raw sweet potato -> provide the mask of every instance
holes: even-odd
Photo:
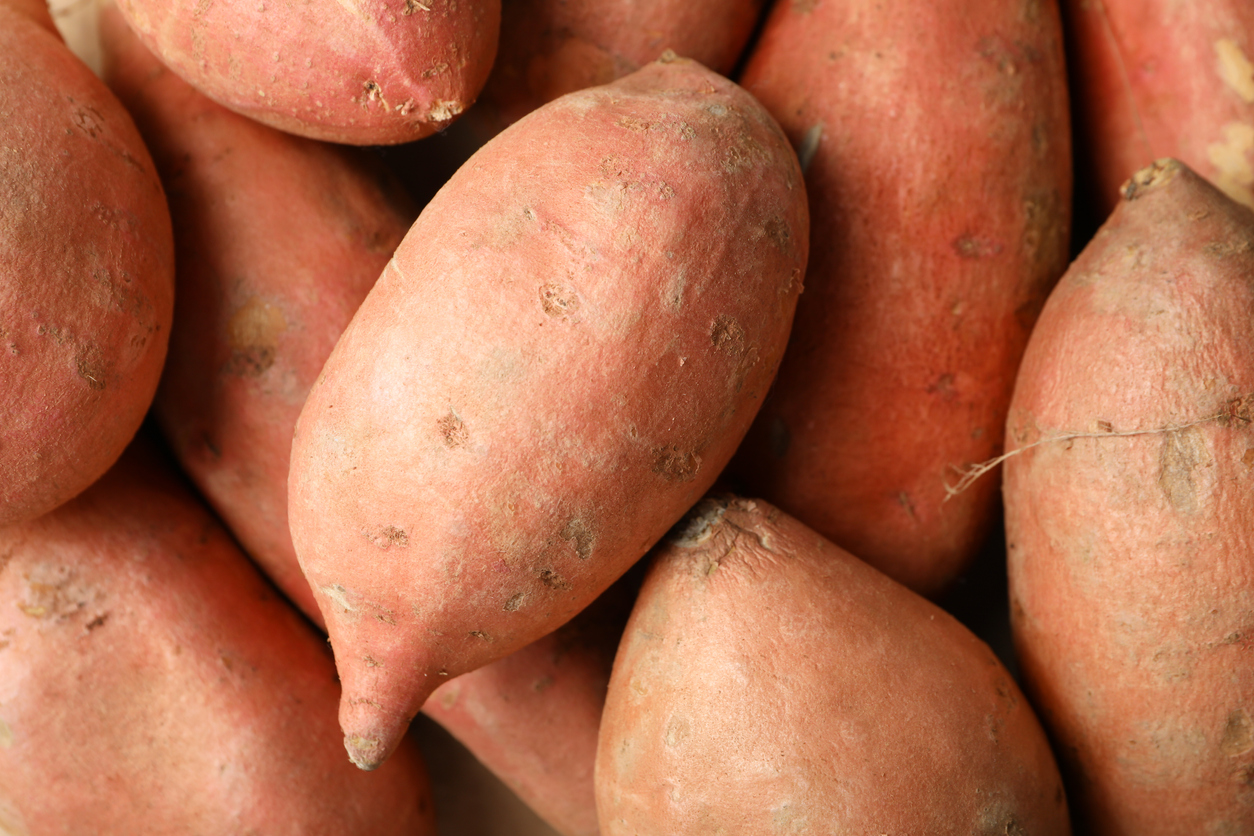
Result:
[[[502,0],[501,42],[499,53],[475,112],[475,119],[486,123],[494,134],[538,107],[568,92],[611,82],[638,69],[668,49],[724,74],[730,73],[761,12],[765,0],[689,0],[678,4],[668,0]]]
[[[990,477],[951,499],[946,486],[958,481],[954,470],[1000,453],[1003,427],[1016,367],[1039,306],[1066,266],[1071,198],[1070,142],[1060,24],[1055,0],[921,0],[884,4],[870,0],[797,0],[777,4],[742,81],[779,120],[806,162],[815,244],[788,354],[737,466],[746,490],[762,495],[889,575],[927,596],[940,592],[972,560],[996,513],[996,480]]]
[[[134,125],[118,101],[53,33],[47,11],[29,18],[0,2],[0,262],[0,526],[32,519],[78,494],[110,468],[135,433],[152,400],[166,351],[173,306],[173,245],[168,211],[159,179]]]
[[[1138,173],[1124,188],[1124,199],[1050,296],[1024,358],[1007,424],[1008,446],[1020,452],[1005,464],[1005,495],[1013,630],[1025,683],[1056,743],[1080,826],[1095,836],[1174,836],[1254,833],[1254,505],[1254,228],[1254,216],[1177,161],[1163,161]]]
[[[148,446],[132,447],[102,480],[74,500],[35,521],[0,529],[0,832],[14,836],[89,834],[96,836],[241,836],[434,835],[432,807],[422,762],[408,745],[376,776],[365,776],[344,761],[333,711],[340,692],[324,642],[253,569],[231,539]]]
[[[709,486],[741,440],[772,378],[789,331],[807,251],[807,208],[797,159],[771,117],[745,91],[693,62],[668,56],[611,85],[567,95],[521,120],[480,150],[427,206],[340,340],[303,409],[293,444],[289,515],[295,547],[327,621],[344,687],[341,720],[351,758],[364,767],[376,766],[438,683],[513,652],[568,621],[622,574]]]
[[[1066,0],[1067,40],[1077,115],[1078,159],[1105,216],[1118,203],[1120,186],[1136,171],[1160,158],[1176,157],[1213,182],[1234,199],[1254,208],[1254,3],[1244,0]]]
[[[716,834],[934,834],[938,836],[1054,836],[1070,832],[1060,776],[1041,727],[1006,670],[990,650],[952,617],[765,502],[721,496],[705,499],[656,551],[615,660],[601,728],[596,767],[597,802],[603,836],[712,836]]]
[[[208,97],[235,111],[282,130],[317,139],[354,144],[388,144],[416,140],[443,128],[474,101],[492,66],[499,30],[500,0],[308,0],[298,4],[252,0],[200,0],[194,4],[167,0],[119,0],[119,7],[150,49],[167,65]]]
[[[135,117],[167,188],[176,234],[178,300],[167,362],[155,403],[156,416],[181,465],[259,566],[303,610],[317,620],[319,613],[292,546],[287,521],[286,488],[293,429],[306,396],[332,348],[414,219],[410,209],[358,152],[281,133],[216,105],[162,66],[129,29],[114,6],[101,10],[106,81]]]

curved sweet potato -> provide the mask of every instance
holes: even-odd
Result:
[[[204,94],[232,110],[276,128],[316,139],[352,144],[387,144],[414,141],[445,127],[474,101],[492,66],[499,32],[500,0],[307,0],[297,4],[251,0],[201,0],[195,4],[155,0],[119,0],[119,7],[147,45],[163,62]]]
[[[618,652],[603,716],[596,769],[598,811],[604,836],[636,836],[793,833],[926,834],[997,836],[1068,834],[1069,827],[1062,785],[1043,731],[1012,679],[988,647],[945,613],[765,502],[722,496],[705,499],[656,551]]]
[[[230,111],[207,99],[158,62],[110,5],[101,15],[106,81],[131,111],[151,150],[169,195],[176,231],[178,300],[167,362],[155,403],[156,417],[183,468],[264,572],[304,611],[320,622],[320,615],[293,548],[288,527],[286,490],[292,434],[304,400],[331,350],[412,222],[411,210],[357,152],[281,133]]]
[[[1174,836],[1254,832],[1254,664],[1249,647],[1254,631],[1254,519],[1250,502],[1254,481],[1254,216],[1177,161],[1162,161],[1129,181],[1123,201],[1051,295],[1025,354],[1008,421],[1009,446],[1025,449],[1005,463],[1005,492],[1013,634],[1026,686],[1057,744],[1080,827],[1096,836]]]
[[[746,490],[763,496],[902,583],[928,596],[937,594],[971,562],[996,513],[996,480],[988,477],[952,499],[945,488],[958,479],[953,470],[1000,454],[1004,419],[1019,359],[1039,306],[1066,266],[1071,198],[1070,140],[1060,25],[1055,0],[880,3],[869,0],[810,0],[778,3],[744,74],[743,83],[778,119],[809,165],[805,176],[813,215],[815,245],[787,356],[737,466]]]
[[[775,123],[745,91],[694,63],[670,57],[613,84],[563,97],[517,123],[480,150],[428,205],[337,345],[303,409],[293,445],[289,516],[298,556],[326,617],[345,691],[340,716],[350,754],[362,766],[376,766],[438,683],[506,655],[563,624],[626,571],[713,481],[743,435],[772,378],[789,329],[807,252],[807,209],[797,160]]]
[[[434,833],[433,811],[422,762],[408,745],[378,776],[365,776],[344,761],[333,714],[339,691],[324,643],[252,568],[230,538],[151,450],[137,443],[101,481],[72,502],[32,522],[0,529],[0,832],[17,836],[90,833],[102,836],[204,836],[341,834],[415,836]]]
[[[1213,182],[1234,199],[1254,208],[1254,6],[1247,0],[1194,0],[1184,3],[1167,0],[1066,0],[1064,6],[1077,119],[1078,147],[1087,182],[1093,182],[1104,218],[1119,201],[1119,187],[1135,172],[1159,158],[1176,157]]]
[[[0,527],[34,518],[80,493],[110,467],[136,432],[152,400],[165,356],[173,305],[173,248],[169,214],[160,182],[134,125],[118,101],[48,28],[47,12],[32,20],[0,4],[0,220]]]

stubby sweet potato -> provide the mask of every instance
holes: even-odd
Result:
[[[1015,371],[1037,310],[1066,265],[1071,199],[1070,141],[1060,24],[1055,0],[922,0],[884,4],[868,0],[796,0],[777,4],[741,81],[778,119],[808,164],[806,182],[811,202],[815,243],[789,352],[737,466],[745,489],[766,498],[919,593],[936,595],[969,564],[991,525],[996,506],[996,480],[989,477],[951,499],[946,487],[958,481],[956,469],[997,456]]]
[[[498,43],[500,0],[309,0],[297,4],[251,0],[200,0],[194,4],[159,0],[119,0],[119,7],[150,49],[167,65],[208,97],[231,109],[276,128],[312,138],[352,144],[388,144],[416,140],[441,129],[471,105],[489,73]]]
[[[162,836],[266,834],[270,836],[434,836],[433,812],[423,764],[407,745],[378,776],[365,776],[344,761],[333,711],[340,692],[324,642],[253,569],[231,539],[148,446],[134,446],[102,480],[74,500],[35,521],[0,529],[0,832],[14,836]]]
[[[124,23],[116,7],[108,6],[101,15],[106,81],[136,118],[168,191],[176,233],[178,300],[167,362],[155,403],[156,416],[181,465],[259,566],[303,610],[317,620],[319,613],[292,546],[287,522],[286,489],[293,429],[306,396],[336,342],[414,219],[408,206],[358,152],[284,134],[218,106],[161,65]]]
[[[173,306],[173,247],[170,220],[160,182],[134,125],[117,100],[53,33],[47,10],[34,8],[29,18],[0,2],[0,484],[0,527],[30,519],[76,496],[109,468],[135,433],[152,400],[166,352]]]
[[[614,663],[601,729],[596,768],[597,802],[603,836],[712,836],[716,834],[934,834],[938,836],[1054,836],[1070,833],[1063,787],[1043,731],[1010,676],[990,650],[953,618],[765,502],[722,496],[705,499],[656,551]]]
[[[1014,638],[1026,686],[1057,744],[1079,825],[1094,836],[1182,836],[1254,833],[1254,511],[1254,212],[1235,203],[1177,161],[1164,161],[1137,174],[1125,187],[1125,198],[1051,295],[1025,354],[1008,420],[1008,446],[1021,452],[1006,461],[1004,486]]]
[[[1066,0],[1067,40],[1077,115],[1078,160],[1105,217],[1118,202],[1120,185],[1136,171],[1160,158],[1176,157],[1213,182],[1234,199],[1254,208],[1254,4],[1245,0]]]
[[[565,623],[619,577],[713,482],[745,432],[774,374],[790,326],[807,252],[807,207],[797,159],[773,120],[746,92],[695,63],[670,56],[610,85],[568,95],[527,116],[480,150],[427,206],[340,340],[303,409],[293,445],[289,516],[297,554],[325,615],[345,690],[340,716],[351,758],[367,768],[379,764],[419,707],[442,681],[506,655]]]
[[[760,15],[764,0],[689,0],[677,3],[668,0],[502,0],[501,48],[473,117],[495,134],[540,106],[566,93],[610,82],[632,72],[669,49],[721,73],[730,73]]]

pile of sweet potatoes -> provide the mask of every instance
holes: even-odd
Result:
[[[420,711],[441,725],[562,836],[887,833],[1135,836],[1254,834],[1254,6],[1243,0],[1008,0],[787,0],[673,4],[619,0],[373,0],[355,3],[123,0],[88,9],[99,78],[66,47],[43,0],[0,2],[0,834],[464,834],[486,824],[452,819],[449,767],[409,726]]]

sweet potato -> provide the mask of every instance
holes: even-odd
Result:
[[[1039,306],[1066,266],[1071,198],[1070,142],[1060,25],[1055,0],[880,3],[869,0],[801,0],[777,4],[743,77],[743,84],[776,116],[809,165],[806,174],[816,241],[788,355],[737,466],[745,489],[768,499],[917,592],[935,596],[967,566],[986,535],[996,509],[996,480],[990,477],[951,499],[946,487],[958,480],[953,470],[998,454],[1014,373]]]
[[[1078,818],[1085,832],[1105,836],[1254,833],[1254,579],[1252,494],[1254,474],[1254,212],[1235,203],[1178,161],[1163,161],[1138,173],[1124,188],[1124,199],[1050,297],[1025,354],[1006,428],[1012,455],[1004,469],[1013,635],[1026,686],[1056,742]]]
[[[495,134],[538,107],[568,92],[611,82],[638,69],[668,49],[726,75],[731,72],[761,12],[764,0],[694,0],[681,3],[659,0],[502,0],[502,45],[474,115]]]
[[[78,494],[109,469],[135,433],[152,400],[166,351],[173,306],[173,243],[168,210],[156,171],[130,118],[114,97],[53,33],[47,11],[29,18],[0,2],[0,236],[0,527],[34,518]]]
[[[319,612],[298,563],[287,525],[286,488],[293,429],[306,396],[335,343],[414,219],[402,197],[358,152],[284,134],[218,106],[162,66],[129,29],[114,5],[101,13],[106,81],[135,117],[167,188],[176,229],[178,299],[168,359],[155,402],[155,414],[181,465],[259,566],[305,612],[318,620]]]
[[[347,3],[336,0],[309,0],[300,4],[258,2],[254,0],[202,0],[194,4],[155,0],[120,0],[119,7],[150,49],[185,80],[222,105],[271,126],[312,138],[352,144],[388,144],[416,140],[443,128],[471,104],[488,76],[498,44],[500,0],[377,0]]]
[[[565,96],[520,121],[480,150],[427,206],[340,340],[302,410],[293,445],[289,516],[298,557],[326,618],[344,687],[341,720],[351,758],[368,768],[378,764],[438,683],[514,652],[569,620],[622,574],[711,484],[740,440],[772,378],[791,323],[807,251],[807,208],[797,159],[771,117],[744,91],[693,62],[669,57],[610,85]]]
[[[1063,787],[1042,729],[1008,673],[988,647],[947,614],[766,503],[725,495],[705,499],[656,551],[615,660],[601,728],[596,767],[597,801],[603,836],[646,836],[742,833],[975,834],[1068,834],[1069,828]]]
[[[435,834],[425,771],[414,750],[407,746],[376,776],[365,776],[344,761],[333,714],[339,691],[324,642],[251,567],[232,540],[149,447],[132,448],[100,482],[74,500],[33,522],[0,528],[0,832],[17,836],[91,833],[95,836],[205,836],[343,834]]]
[[[1213,182],[1234,199],[1254,208],[1254,5],[1247,0],[1099,0],[1066,0],[1064,7],[1076,110],[1081,165],[1104,217],[1118,204],[1120,186],[1138,170],[1159,158],[1176,157]]]

